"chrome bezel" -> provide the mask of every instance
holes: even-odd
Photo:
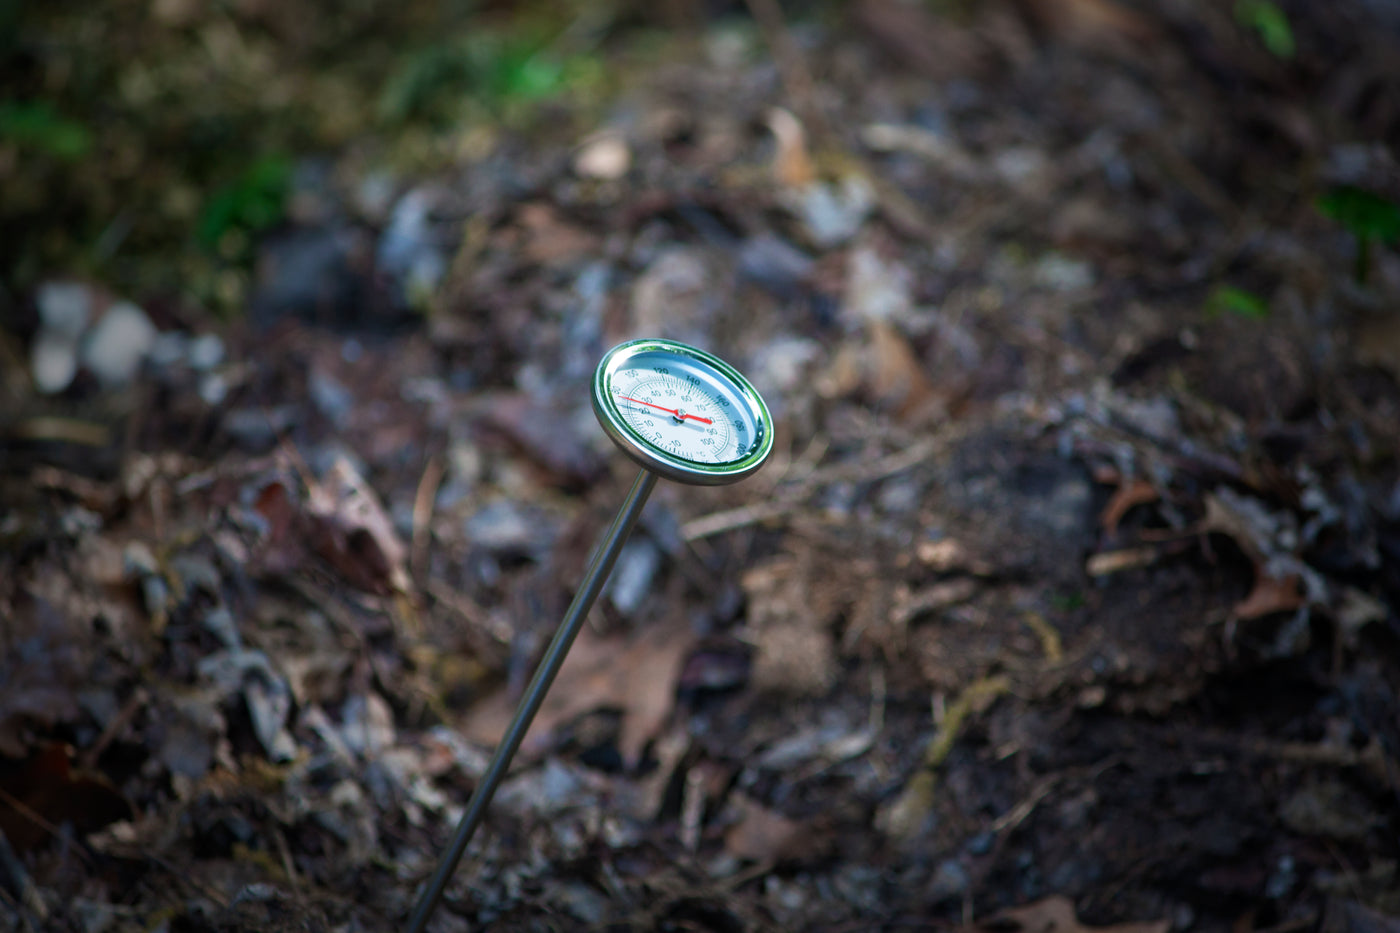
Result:
[[[592,389],[592,401],[594,412],[607,435],[635,462],[665,478],[693,485],[721,485],[735,482],[751,475],[763,465],[772,449],[773,435],[770,413],[759,393],[736,369],[714,355],[685,344],[665,339],[639,339],[618,345],[607,352],[596,369]],[[707,464],[681,457],[654,444],[638,434],[620,412],[610,390],[614,375],[638,355],[657,352],[683,357],[711,371],[717,379],[728,383],[734,394],[747,408],[747,414],[753,423],[754,437],[742,457],[721,463]]]

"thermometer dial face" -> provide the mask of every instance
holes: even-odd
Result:
[[[704,351],[673,341],[654,339],[627,342],[607,352],[594,375],[593,408],[606,433],[633,459],[649,470],[671,479],[691,484],[716,485],[740,480],[758,470],[771,450],[773,437],[769,413],[757,391],[732,367]]]

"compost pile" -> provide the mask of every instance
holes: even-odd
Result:
[[[172,44],[142,78],[117,69],[111,107],[180,105],[177,77],[300,123],[292,133],[261,109],[240,118],[314,154],[260,160],[195,212],[192,168],[165,187],[120,182],[132,165],[173,173],[150,133],[97,160],[104,137],[33,105],[0,107],[0,183],[8,193],[4,230],[34,237],[11,255],[0,343],[0,931],[388,931],[406,918],[636,467],[611,447],[588,405],[592,369],[609,346],[638,335],[675,337],[715,352],[753,379],[775,413],[778,444],[764,471],[730,488],[659,486],[433,921],[433,930],[1234,930],[1400,931],[1400,198],[1400,16],[1392,3],[1045,0],[912,4],[880,0],[786,11],[763,1],[724,14],[676,3],[687,24],[663,30],[629,7],[572,14],[551,45],[485,47],[452,33],[385,79],[373,128],[328,48],[393,39],[384,13],[353,3],[356,30],[296,43],[313,2],[114,4],[135,36]],[[99,203],[115,217],[85,253],[56,236]],[[194,252],[158,224],[200,217]],[[194,134],[172,109],[151,125]]]

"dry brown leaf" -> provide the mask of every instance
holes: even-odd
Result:
[[[257,554],[257,562],[266,572],[288,572],[296,569],[304,558],[305,546],[296,533],[299,506],[287,484],[279,479],[270,482],[259,491],[253,503],[253,508],[266,522],[267,530]]]
[[[1129,510],[1135,506],[1156,502],[1160,497],[1154,484],[1142,478],[1123,478],[1114,494],[1106,505],[1100,517],[1100,523],[1105,532],[1111,535],[1116,532],[1118,525]]]
[[[72,768],[72,747],[59,743],[48,743],[26,759],[0,770],[0,830],[18,852],[23,853],[59,833],[58,826],[71,823],[80,833],[92,832],[118,820],[131,818],[131,805],[103,775]]]
[[[541,265],[550,265],[569,261],[594,251],[597,247],[596,238],[589,232],[562,219],[556,209],[546,203],[534,202],[520,206],[518,220],[525,233],[523,249],[524,256],[530,261]]]
[[[869,329],[870,352],[867,380],[868,390],[879,404],[891,407],[899,418],[909,418],[924,408],[933,396],[932,387],[916,354],[906,338],[887,322],[871,322]]]
[[[1003,931],[1009,926],[1019,933],[1167,933],[1171,926],[1170,920],[1125,923],[1100,927],[1089,927],[1078,921],[1073,902],[1068,897],[1053,895],[1034,903],[1001,911],[974,926],[964,929],[969,932],[994,930]]]
[[[618,637],[599,637],[586,627],[579,635],[521,745],[526,756],[541,751],[556,730],[585,713],[602,709],[622,710],[622,725],[618,745],[626,766],[635,768],[648,741],[660,731],[673,707],[677,680],[686,656],[694,642],[687,626],[673,624],[647,628],[630,643]],[[462,728],[472,740],[494,745],[498,742],[513,712],[516,700],[502,691],[475,706]]]
[[[1271,538],[1278,536],[1276,529],[1264,526],[1265,516],[1253,514],[1246,510],[1247,500],[1243,503],[1232,500],[1223,492],[1205,495],[1205,514],[1198,527],[1203,534],[1213,532],[1223,534],[1232,539],[1249,558],[1256,568],[1267,562],[1269,550],[1273,547]]]
[[[310,482],[306,507],[309,538],[315,551],[327,561],[353,586],[373,593],[408,592],[410,583],[406,567],[407,552],[393,528],[392,520],[372,490],[347,459],[338,458],[320,484]]]
[[[1305,604],[1306,598],[1299,576],[1293,575],[1280,579],[1260,573],[1256,577],[1254,586],[1249,594],[1232,609],[1232,616],[1239,620],[1250,620],[1274,613],[1293,611]]]
[[[811,824],[793,820],[761,805],[744,795],[736,793],[731,799],[740,814],[738,821],[728,828],[724,837],[725,850],[733,857],[764,863],[785,861],[815,855],[822,849],[826,840],[815,839]]]

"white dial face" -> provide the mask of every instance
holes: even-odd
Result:
[[[593,406],[602,426],[625,452],[644,467],[681,482],[710,485],[734,482],[751,474],[764,463],[774,443],[768,410],[756,391],[735,369],[716,357],[684,344],[659,339],[632,341],[611,349],[600,364],[594,378]]]
[[[740,459],[749,452],[756,433],[752,418],[739,396],[690,360],[659,353],[641,353],[615,373],[610,389],[617,411],[642,439],[671,455],[704,464],[720,464]]]

